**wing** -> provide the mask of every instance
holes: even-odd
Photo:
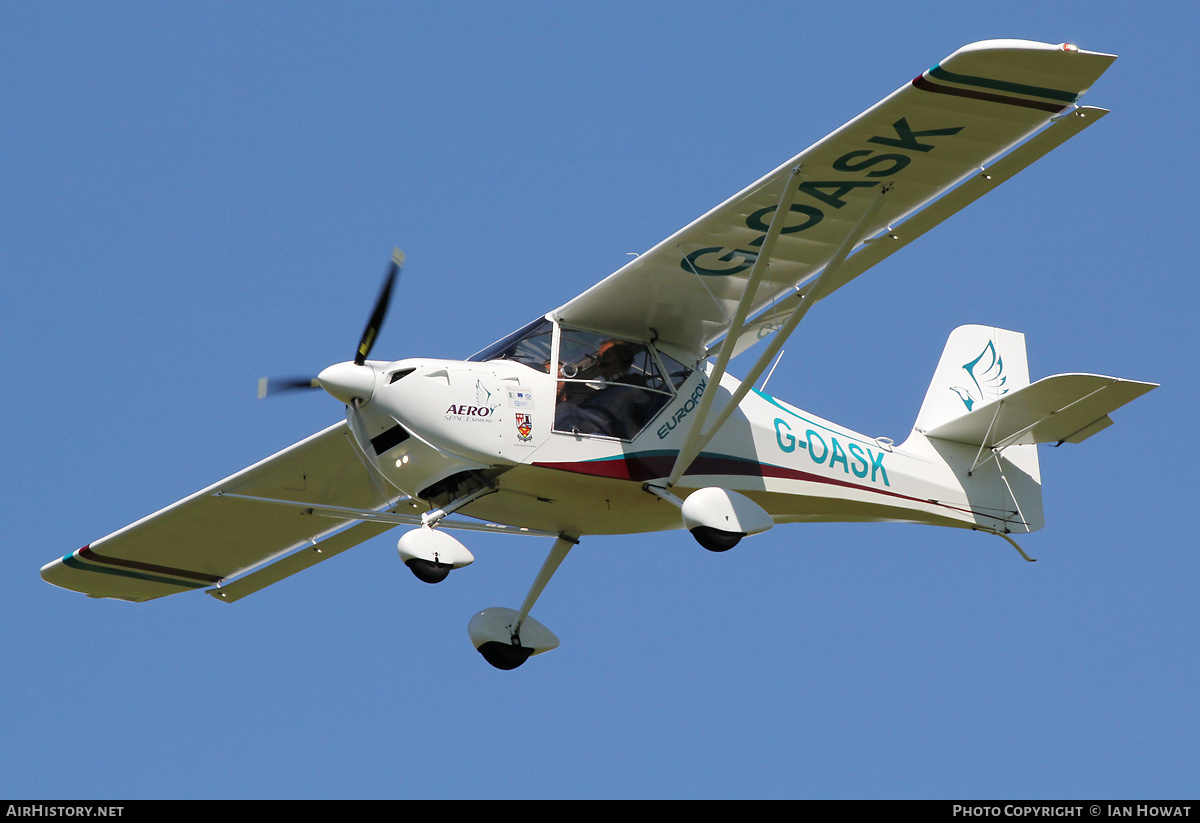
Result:
[[[350,442],[347,424],[343,421],[160,511],[44,566],[41,573],[46,582],[93,596],[142,601],[182,591],[211,586],[286,553],[319,540],[363,517],[357,514],[329,516],[329,506],[357,510],[375,508],[385,502]],[[395,522],[363,522],[336,535],[336,550],[343,550],[391,528]]]
[[[759,312],[758,326],[734,330],[764,335],[791,309],[848,241],[853,252],[812,298],[820,299],[889,254],[897,236],[907,243],[1081,129],[1085,124],[1063,127],[1058,121],[1109,65],[1116,56],[1026,41],[996,40],[965,46],[882,101],[557,310],[563,323],[637,339],[662,339],[699,353],[726,335],[793,168],[800,167],[799,183],[769,260],[769,269],[750,302],[750,313]],[[980,171],[1040,132],[1068,132],[1042,141],[995,180]],[[985,181],[956,196],[944,196],[971,178]],[[915,229],[905,238],[901,223]]]

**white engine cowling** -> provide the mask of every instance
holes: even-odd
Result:
[[[473,555],[457,540],[446,533],[423,526],[405,533],[398,541],[397,547],[400,558],[418,578],[427,583],[435,583],[445,579],[449,571],[467,566],[473,562]]]
[[[734,546],[743,537],[763,532],[774,526],[774,521],[768,513],[752,500],[736,492],[717,487],[706,487],[693,492],[683,503],[681,509],[685,526],[705,548],[714,551],[724,551]]]

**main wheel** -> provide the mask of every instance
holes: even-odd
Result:
[[[480,645],[477,649],[488,663],[501,670],[512,670],[522,665],[533,653],[533,649],[511,644],[502,643],[497,641],[490,641]]]
[[[414,558],[407,560],[406,564],[417,578],[426,583],[435,584],[444,580],[452,569],[452,565],[439,563],[435,561],[430,561],[419,558]]]
[[[725,552],[738,544],[744,535],[740,533],[726,531],[706,526],[696,526],[690,530],[694,537],[701,546],[710,551],[717,552]]]

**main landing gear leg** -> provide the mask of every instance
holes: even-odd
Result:
[[[497,668],[507,670],[517,668],[531,656],[558,647],[559,641],[555,635],[528,615],[547,584],[573,546],[578,544],[578,538],[562,533],[555,542],[528,593],[519,611],[503,608],[490,608],[480,612],[471,620],[468,629],[473,645],[489,663]]]

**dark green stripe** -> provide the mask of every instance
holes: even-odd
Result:
[[[75,553],[76,557],[85,561],[135,570],[195,580],[205,584],[215,584],[220,582],[220,576],[162,565],[148,563],[103,555],[97,552],[90,545],[82,548]]]
[[[940,65],[936,65],[928,71],[930,75],[939,79],[960,84],[1034,96],[1038,96],[1048,99],[1069,103],[1073,103],[1079,97],[1077,93],[986,78],[953,73],[943,69]]]
[[[74,569],[141,580],[158,584],[163,584],[186,589],[204,588],[208,583],[193,583],[137,572],[94,565],[86,564],[77,559],[73,554],[62,558],[64,565]]]
[[[1057,102],[1053,103],[997,94],[995,93],[938,84],[933,82],[923,74],[913,79],[912,84],[917,88],[931,92],[1021,107],[1050,112],[1056,114],[1065,110],[1068,106]]]

